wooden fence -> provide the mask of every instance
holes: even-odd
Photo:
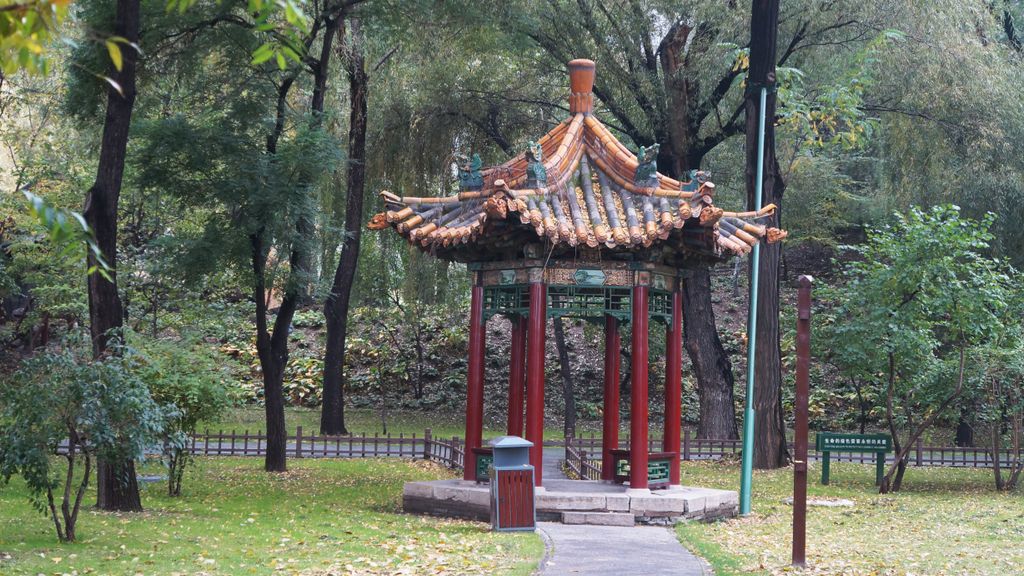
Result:
[[[434,437],[430,429],[426,429],[423,435],[406,434],[326,436],[305,434],[302,427],[298,426],[294,435],[286,435],[286,455],[295,458],[367,458],[388,457],[433,460],[452,468],[462,468],[464,455],[464,441],[456,436],[449,439]],[[251,433],[248,429],[240,434],[235,430],[212,432],[207,429],[191,438],[190,449],[193,455],[220,456],[262,456],[266,454],[267,436],[261,429]]]
[[[991,468],[993,464],[992,450],[982,447],[927,446],[919,439],[909,454],[909,466],[931,466],[977,468]],[[739,458],[742,451],[742,441],[737,439],[700,439],[695,437],[690,429],[684,429],[680,449],[681,459],[685,461],[730,458]],[[602,448],[602,439],[593,433],[567,442],[599,460]],[[875,455],[871,453],[851,453],[833,452],[830,457],[832,462],[848,462],[866,464],[874,463]],[[1009,449],[1000,452],[1001,467],[1010,467],[1024,460],[1024,450],[1016,452]],[[662,446],[661,438],[651,438],[648,442],[650,451],[660,451]],[[811,444],[808,456],[811,461],[820,461],[821,455]],[[629,448],[629,440],[628,436],[619,440],[619,448]],[[895,453],[888,453],[887,463],[895,463]],[[791,442],[789,448],[792,453],[793,447]]]
[[[601,480],[601,452],[599,447],[597,451],[597,457],[595,460],[587,450],[570,440],[565,442],[565,464],[570,478],[576,479]]]
[[[325,436],[305,434],[299,426],[293,435],[288,435],[286,441],[286,455],[296,458],[348,458],[389,457],[433,460],[451,468],[462,469],[466,443],[459,437],[443,438],[434,436],[429,428],[422,434]],[[191,438],[190,450],[196,455],[223,456],[265,456],[267,437],[263,431],[205,431]],[[919,441],[909,455],[910,466],[931,466],[991,468],[993,462],[990,449],[928,446]],[[580,477],[599,478],[602,442],[600,437],[591,434],[573,439],[546,439],[543,446],[564,448],[567,466]],[[681,459],[685,461],[730,458],[739,458],[742,446],[741,440],[721,439],[698,439],[691,430],[685,429],[680,447]],[[874,454],[831,453],[832,462],[874,463]],[[1024,453],[1006,450],[1000,453],[1002,466],[1010,467],[1024,459]],[[661,451],[661,438],[650,438],[649,446],[650,451]],[[809,453],[809,460],[820,461],[821,454],[812,449]],[[622,437],[619,448],[629,448],[629,437]],[[893,462],[895,455],[891,453],[887,455],[888,462]]]

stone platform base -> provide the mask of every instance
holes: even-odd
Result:
[[[738,497],[737,492],[693,487],[684,487],[653,491],[631,491],[625,486],[597,481],[547,480],[544,488],[536,493],[537,521],[552,521],[579,524],[670,524],[684,520],[707,521],[736,516],[738,509]],[[403,508],[405,512],[483,521],[490,522],[490,490],[489,485],[460,480],[439,480],[406,483],[403,492]]]

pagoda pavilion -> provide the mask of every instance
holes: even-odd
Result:
[[[651,318],[666,325],[665,425],[661,457],[670,457],[670,485],[678,485],[681,416],[682,288],[689,267],[709,265],[749,251],[761,240],[773,242],[785,237],[785,232],[758,223],[775,212],[772,204],[756,212],[728,212],[714,205],[715,186],[703,172],[694,171],[682,182],[656,172],[657,146],[631,151],[593,114],[595,62],[579,59],[570,62],[569,117],[514,158],[498,166],[482,167],[479,156],[459,159],[459,193],[448,197],[402,197],[383,192],[387,210],[372,217],[370,229],[393,228],[415,246],[438,258],[466,263],[472,276],[464,468],[466,480],[473,479],[476,455],[473,449],[481,447],[484,392],[485,323],[494,315],[504,315],[512,322],[507,432],[533,441],[530,457],[538,487],[543,485],[542,456],[544,424],[545,320],[561,316],[602,322],[605,330],[602,479],[614,480],[619,424],[620,322],[628,322],[631,330],[630,443],[626,456],[629,488],[648,489],[648,331]]]

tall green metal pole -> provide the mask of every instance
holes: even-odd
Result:
[[[746,394],[743,427],[743,438],[740,495],[740,515],[748,515],[751,511],[751,493],[753,458],[754,424],[754,386],[758,296],[760,242],[754,245],[751,257],[751,271],[747,337],[748,338]],[[767,88],[762,87],[760,92],[755,200],[754,210],[761,210],[763,178],[766,102]]]

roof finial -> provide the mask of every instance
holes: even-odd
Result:
[[[570,82],[570,92],[569,103],[570,113],[575,114],[579,113],[590,114],[593,109],[593,96],[592,92],[595,76],[595,64],[592,60],[584,59],[574,59],[568,63]]]

